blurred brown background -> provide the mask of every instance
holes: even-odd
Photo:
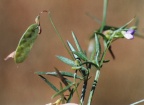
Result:
[[[58,29],[60,33],[64,38],[64,40],[70,40],[73,44],[71,33],[71,31],[74,31],[78,38],[81,44],[83,49],[87,50],[88,44],[88,39],[95,29],[99,28],[99,24],[85,14],[89,13],[97,17],[101,20],[102,16],[103,0],[47,0],[0,0],[0,37],[1,35],[0,44],[0,105],[44,105],[47,103],[56,101],[55,99],[51,100],[51,95],[55,93],[52,89],[47,86],[34,72],[39,71],[53,71],[54,66],[62,70],[70,70],[70,66],[65,66],[63,63],[56,59],[55,55],[61,55],[69,57],[64,48],[53,29],[48,18],[47,14],[41,14],[41,25],[43,30],[41,35],[38,38],[29,56],[24,63],[16,65],[13,60],[4,61],[4,59],[10,52],[14,51],[21,36],[28,26],[33,23],[35,18],[41,10],[50,10],[53,18],[54,22]],[[113,43],[113,50],[116,56],[116,60],[112,60],[110,55],[108,53],[107,59],[111,59],[110,63],[106,64],[103,68],[101,72],[100,78],[96,90],[92,105],[127,105],[136,101],[140,100],[144,98],[144,44],[144,40],[136,37],[134,40],[127,40],[125,39],[119,40]],[[123,25],[136,15],[139,17],[140,21],[138,29],[143,35],[144,27],[144,5],[143,7],[144,1],[142,0],[109,0],[109,4],[107,18],[107,24],[115,26],[121,26]],[[55,85],[59,86],[59,80],[49,77],[47,78],[53,81]],[[78,102],[78,100],[74,98],[73,102]],[[92,75],[90,76],[94,76],[94,70]]]

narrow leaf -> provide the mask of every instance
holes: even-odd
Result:
[[[101,21],[96,17],[90,14],[91,13],[87,13],[85,14],[94,20],[94,21],[101,25]]]
[[[35,74],[42,75],[49,75],[53,76],[58,77],[58,74],[55,72],[35,72]],[[74,73],[62,71],[60,71],[60,74],[63,76],[69,77],[73,78],[74,74]],[[77,75],[76,74],[76,79],[82,79],[82,77],[81,77]]]
[[[85,54],[84,54],[80,52],[74,51],[72,52],[78,56],[78,57],[84,61],[87,61],[88,59]]]
[[[61,99],[62,103],[65,103],[64,96],[63,92],[61,95]],[[60,90],[64,89],[63,88],[61,81],[60,84]]]
[[[95,33],[95,38],[96,46],[95,44],[96,48],[96,56],[95,60],[97,65],[99,66],[99,61],[101,50],[100,42],[98,37]]]
[[[99,32],[95,32],[96,34],[101,36],[103,39],[107,41],[108,40],[105,35]]]
[[[89,64],[95,66],[97,68],[98,68],[97,64],[96,64],[92,62],[87,61],[85,62],[84,62],[80,65]],[[86,69],[85,71],[87,71]],[[82,67],[82,69],[83,69],[83,68]]]
[[[76,51],[72,45],[68,40],[67,43],[69,47],[72,52],[75,51]],[[77,59],[79,57],[75,54],[73,54],[74,58]]]
[[[75,90],[77,94],[80,101],[80,97],[77,89],[80,84],[82,81],[81,81],[76,84],[75,85],[75,86],[72,90],[67,100],[67,102],[68,104],[71,100],[73,96],[73,95],[75,92]]]
[[[107,11],[108,4],[108,0],[104,0],[103,13],[103,17],[102,24],[100,29],[100,33],[104,32],[103,31],[103,29],[106,23],[106,19]]]
[[[66,86],[68,86],[68,84],[66,80],[67,79],[63,77],[57,68],[55,68],[55,70],[58,75],[58,76],[60,79],[65,85]],[[70,91],[71,91],[70,87],[69,90]]]
[[[78,51],[83,53],[83,52],[79,43],[73,31],[72,34],[72,35],[75,42],[76,46],[78,50]]]
[[[73,88],[72,91],[71,91],[67,101],[68,104],[71,100],[75,91],[74,90]]]
[[[144,99],[140,100],[129,105],[136,105],[140,103],[144,102]],[[141,103],[141,105],[142,105],[142,104]]]
[[[54,91],[59,92],[59,90],[50,82],[44,77],[42,75],[38,75],[51,87]]]
[[[135,21],[133,20],[137,17],[132,18],[129,22],[128,22],[124,25],[117,30],[119,30],[124,28],[128,26],[126,25],[128,25],[133,21]]]
[[[96,52],[94,51],[96,50],[93,50],[90,56],[90,61],[93,62],[94,62],[94,57]]]
[[[70,84],[67,86],[62,90],[61,90],[52,96],[52,98],[53,98],[63,93],[69,89],[70,87],[74,85],[74,83],[73,83],[71,84]]]
[[[115,59],[115,56],[112,50],[111,45],[109,48],[109,51],[113,59]]]
[[[75,65],[74,61],[71,60],[62,56],[56,56],[58,59],[67,64],[71,66],[75,66]]]

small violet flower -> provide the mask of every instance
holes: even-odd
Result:
[[[127,39],[133,39],[134,37],[135,30],[133,29],[129,29],[126,31],[122,31],[123,36]]]

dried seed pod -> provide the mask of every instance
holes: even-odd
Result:
[[[39,26],[40,28],[39,24],[35,23],[37,24],[34,24],[30,25],[21,38],[16,49],[16,50],[15,54],[14,59],[16,63],[20,63],[24,61],[28,55],[34,43],[34,42],[36,39],[39,33],[40,29]]]
[[[40,15],[38,15],[35,20],[36,23],[29,26],[28,28],[24,33],[21,38],[15,51],[8,55],[4,60],[6,60],[10,58],[14,58],[14,61],[17,63],[21,63],[25,60],[29,53],[36,39],[40,33],[41,31],[40,27],[40,23],[39,18],[40,20]]]
[[[25,60],[29,53],[36,39],[41,32],[40,23],[40,14],[48,11],[45,10],[41,12],[40,13],[35,19],[35,24],[30,25],[26,31],[24,33],[21,38],[15,51],[8,55],[4,60],[6,60],[10,58],[14,58],[14,61],[17,63],[21,63]]]

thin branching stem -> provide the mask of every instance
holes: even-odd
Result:
[[[140,100],[129,105],[136,105],[140,103],[144,102],[144,99]]]
[[[104,27],[106,23],[106,19],[107,11],[108,4],[108,0],[104,0],[103,15],[103,18],[100,30],[101,34],[102,32]]]
[[[50,11],[49,14],[48,13],[50,21],[56,33],[60,39],[62,43],[71,57],[73,59],[74,59],[71,53],[67,47],[63,39],[57,29],[56,26],[55,26],[50,14]]]
[[[81,96],[81,100],[80,101],[82,105],[84,104],[84,100],[87,87],[87,81],[89,80],[85,80],[83,84],[83,86]]]
[[[92,100],[96,86],[97,85],[100,74],[100,70],[97,70],[95,76],[94,82],[93,82],[92,86],[89,97],[88,102],[88,104],[86,105],[91,105]]]
[[[93,84],[92,85],[92,86],[89,97],[88,102],[88,104],[86,105],[91,105],[92,100],[95,89],[98,82],[98,81],[100,74],[100,68],[98,68],[98,70],[96,72]],[[108,7],[108,0],[104,0],[103,14],[103,18],[100,30],[100,32],[101,34],[103,30],[106,23],[107,7]],[[101,67],[102,64],[104,59],[99,63],[99,66],[97,67]],[[96,39],[99,40],[99,39],[100,38]],[[107,51],[107,50],[106,49],[106,51]],[[104,54],[105,54],[105,53],[104,52]],[[105,57],[105,56],[104,55],[104,57]]]

